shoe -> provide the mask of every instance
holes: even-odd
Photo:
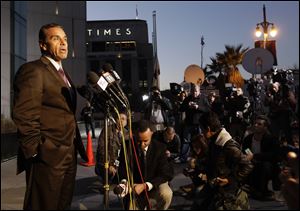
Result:
[[[175,161],[180,159],[179,155],[177,158],[176,156],[173,160]]]
[[[192,157],[188,157],[187,160],[188,161],[192,160],[194,158]]]
[[[179,164],[181,163],[181,159],[176,159],[178,160],[174,160],[174,163]]]
[[[187,161],[180,159],[176,160],[174,160],[174,163],[179,164],[186,163]]]

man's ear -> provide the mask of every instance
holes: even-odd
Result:
[[[207,134],[209,134],[209,137],[213,135],[213,133],[208,125],[207,130]]]
[[[39,45],[42,50],[45,51],[47,50],[47,46],[46,43],[42,42],[41,41]]]

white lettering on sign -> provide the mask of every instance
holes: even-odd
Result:
[[[117,28],[115,29],[87,29],[88,35],[89,36],[109,36],[113,35],[120,36],[124,34],[124,30],[122,34],[122,32],[121,28]],[[125,31],[125,35],[129,36],[130,34],[131,36],[132,32],[130,28],[126,28]]]
[[[117,28],[116,31],[116,35],[121,35],[120,30],[120,28]]]
[[[107,30],[104,30],[104,35],[111,35],[111,29]]]
[[[127,28],[126,31],[126,35],[131,35],[131,31],[130,28]]]

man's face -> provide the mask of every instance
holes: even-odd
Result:
[[[164,133],[165,139],[169,142],[171,142],[173,139],[175,135],[175,133],[170,132],[172,133],[170,133],[166,131]]]
[[[125,127],[127,124],[127,116],[124,114],[120,114],[120,120],[123,127]]]
[[[254,127],[255,125],[255,131],[256,133],[260,133],[265,132],[267,128],[266,129],[265,122],[266,121],[259,119],[258,118],[255,122]]]
[[[68,46],[67,37],[63,29],[59,27],[52,27],[54,28],[50,28],[45,31],[46,37],[45,41],[41,43],[40,44],[41,48],[47,53],[45,55],[50,57],[56,61],[58,62],[62,60],[67,58],[68,52]]]
[[[200,88],[198,87],[196,87],[191,91],[194,98],[198,97],[200,94]]]
[[[153,132],[148,128],[145,132],[139,132],[137,137],[138,139],[138,141],[141,146],[142,150],[143,150],[148,146],[150,145]]]

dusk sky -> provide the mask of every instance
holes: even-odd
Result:
[[[223,53],[225,49],[225,45],[231,45],[236,46],[241,43],[245,47],[254,48],[254,40],[263,39],[255,37],[255,29],[257,23],[263,22],[263,3],[266,7],[266,17],[268,22],[274,23],[278,30],[278,34],[275,38],[276,42],[277,60],[278,65],[277,68],[291,68],[295,67],[299,68],[299,1],[210,1],[212,2],[205,1],[87,1],[87,20],[105,20],[136,19],[136,4],[138,11],[138,19],[147,20],[149,36],[149,42],[152,43],[153,22],[152,11],[156,10],[157,49],[161,72],[160,79],[161,90],[168,89],[171,82],[180,83],[184,80],[184,72],[187,66],[194,64],[201,65],[201,36],[204,36],[203,63],[203,67],[211,62],[210,57],[214,57],[217,52]],[[241,65],[239,68],[244,78],[248,80],[251,76]]]

